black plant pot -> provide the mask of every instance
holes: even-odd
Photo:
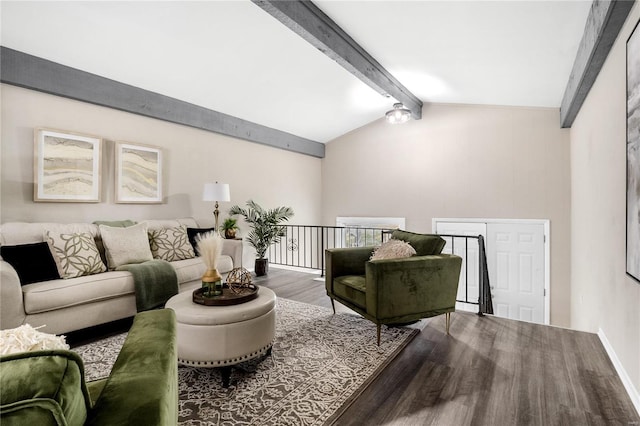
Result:
[[[256,276],[262,276],[267,275],[268,271],[268,259],[264,258],[260,259],[259,258],[255,260],[255,272]]]

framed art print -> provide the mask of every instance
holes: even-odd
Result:
[[[626,273],[640,283],[640,31],[637,23],[627,42],[627,138],[626,155],[627,159],[626,194]]]
[[[116,160],[115,183],[116,203],[161,203],[163,198],[162,189],[162,150],[157,147],[127,143],[128,142],[116,142]]]
[[[40,128],[34,130],[34,202],[100,202],[101,158],[102,138],[70,132]]]

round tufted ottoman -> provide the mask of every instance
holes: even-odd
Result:
[[[258,297],[248,302],[229,306],[208,306],[197,304],[192,301],[192,292],[188,291],[174,296],[166,303],[166,308],[174,309],[177,320],[177,332],[178,360],[180,364],[201,367],[223,367],[223,384],[226,388],[229,384],[230,366],[261,356],[270,352],[275,334],[275,307],[276,297],[273,291],[265,287],[258,287]]]

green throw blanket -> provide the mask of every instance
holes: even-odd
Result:
[[[115,269],[121,271],[128,271],[132,273],[134,280],[137,312],[139,312],[163,307],[168,299],[179,292],[177,276],[174,269],[167,261],[161,260],[152,260],[137,264],[127,264],[121,266]]]

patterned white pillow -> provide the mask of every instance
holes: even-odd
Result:
[[[52,230],[47,230],[44,236],[50,247],[58,268],[60,276],[65,279],[94,274],[108,271],[101,258],[93,236],[89,233],[69,233]]]
[[[408,243],[404,241],[395,239],[391,239],[375,249],[370,259],[371,260],[391,259],[400,258],[405,258],[410,257],[416,254],[415,249]]]
[[[187,228],[184,224],[178,227],[149,230],[149,241],[152,253],[154,258],[169,261],[174,261],[195,258],[195,253],[193,247],[189,241],[187,233]]]
[[[113,270],[120,266],[125,264],[140,263],[153,259],[147,236],[147,224],[143,222],[141,223],[127,227],[112,227],[104,225],[99,225],[100,232],[105,249],[109,269]]]

